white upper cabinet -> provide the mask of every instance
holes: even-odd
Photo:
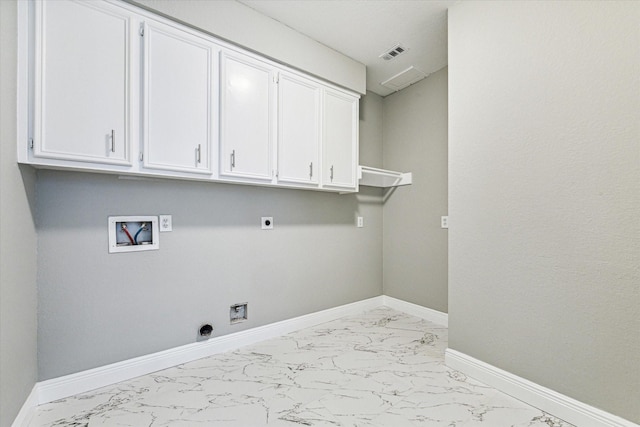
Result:
[[[33,153],[34,157],[120,165],[130,165],[131,117],[131,15],[125,10],[105,2],[42,1],[35,4],[34,62]]]
[[[236,52],[223,51],[221,55],[220,114],[220,145],[219,170],[220,178],[228,177],[245,179],[253,181],[271,182],[273,178],[273,144],[275,129],[274,67],[264,62]]]
[[[277,146],[278,158],[278,182],[317,186],[319,184],[320,166],[321,96],[321,86],[313,81],[291,73],[280,72],[278,82],[278,142]]]
[[[323,110],[324,125],[323,130],[323,168],[322,181],[324,187],[348,191],[357,191],[358,139],[358,98],[343,92],[327,88],[324,93]]]
[[[230,182],[340,192],[358,191],[358,95],[209,35],[123,1],[85,0],[27,0],[18,2],[18,131],[17,146],[18,162],[40,167],[208,181]]]
[[[215,117],[213,95],[213,85],[217,78],[217,54],[219,49],[213,44],[204,39],[176,28],[152,21],[144,23],[143,74],[143,130],[144,150],[142,154],[144,167],[149,168],[208,174],[212,173],[211,154],[213,143]]]

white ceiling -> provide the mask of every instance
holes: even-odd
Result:
[[[394,91],[379,84],[412,66],[428,75],[447,65],[447,9],[458,0],[237,0],[242,3],[280,22],[309,37],[366,65],[367,69],[367,89],[382,96],[390,94]],[[395,45],[400,42],[408,51],[389,62],[382,59],[378,56]]]

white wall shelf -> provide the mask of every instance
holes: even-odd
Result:
[[[360,165],[358,168],[359,185],[364,186],[378,187],[387,188],[408,185],[412,185],[412,173],[408,172],[404,173],[365,166]]]

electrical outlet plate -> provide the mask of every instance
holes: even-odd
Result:
[[[261,228],[264,230],[269,230],[274,228],[273,219],[273,217],[261,217]]]
[[[364,218],[362,216],[358,216],[357,219],[357,227],[359,228],[363,228],[364,226]]]
[[[170,215],[159,215],[159,218],[160,232],[171,232],[172,230],[172,216]]]
[[[110,216],[108,219],[108,227],[109,253],[129,252],[155,250],[159,249],[159,228],[157,216]]]
[[[446,229],[448,229],[449,223],[448,216],[441,216],[441,228]]]

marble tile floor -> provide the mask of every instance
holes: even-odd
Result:
[[[385,307],[381,307],[356,316],[350,316],[230,352],[216,355],[40,406],[28,426],[219,426],[247,427],[268,426],[364,426],[412,427],[416,426],[459,427],[485,426],[490,427],[573,427],[567,423],[448,368],[444,362],[444,352],[447,346],[447,328]]]

